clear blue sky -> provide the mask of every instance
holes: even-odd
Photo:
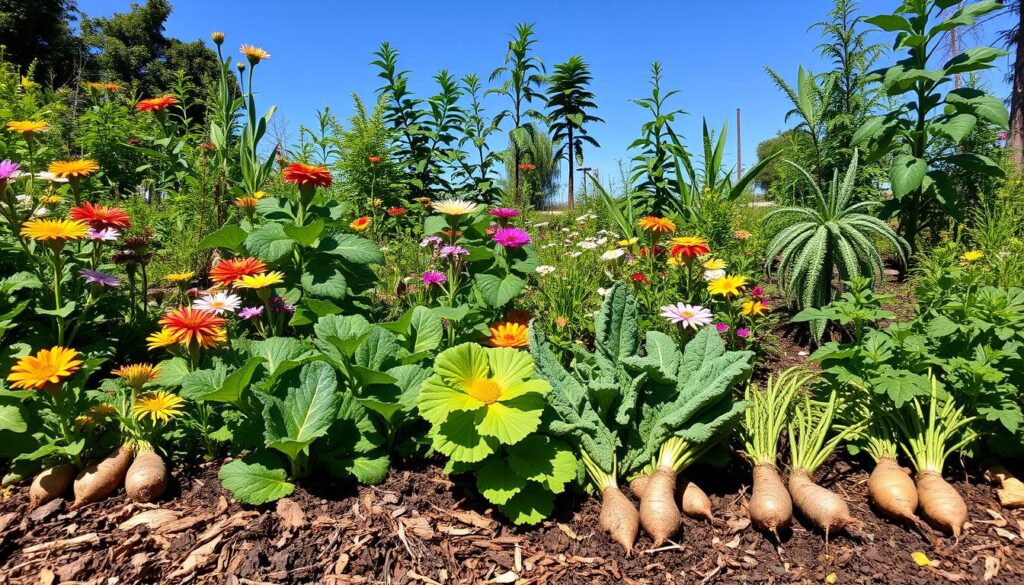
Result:
[[[258,68],[256,86],[261,109],[275,103],[295,137],[300,124],[312,125],[316,109],[328,104],[344,120],[351,111],[351,92],[367,97],[381,84],[369,62],[381,42],[387,40],[401,52],[400,66],[411,71],[411,89],[421,98],[436,91],[431,76],[444,67],[457,76],[475,72],[485,78],[503,60],[508,36],[517,22],[536,22],[537,53],[548,67],[575,54],[583,55],[591,66],[600,116],[607,121],[589,129],[603,148],[588,151],[586,164],[600,168],[604,179],[615,173],[616,160],[628,158],[627,148],[646,119],[645,111],[628,100],[648,95],[649,63],[660,59],[665,73],[663,87],[681,90],[673,103],[690,113],[679,126],[691,147],[699,144],[701,116],[716,128],[729,121],[728,164],[735,164],[735,108],[743,109],[743,166],[753,164],[757,144],[787,126],[783,117],[790,106],[762,70],[766,64],[793,81],[799,64],[821,72],[828,68],[817,53],[818,32],[807,30],[814,22],[825,19],[831,0],[687,0],[634,2],[531,0],[513,2],[394,0],[389,1],[299,0],[174,0],[174,11],[167,24],[167,34],[188,41],[208,38],[214,29],[227,33],[226,47],[237,57],[240,43],[257,44],[273,56]],[[80,10],[94,17],[127,10],[128,0],[79,0]],[[963,40],[969,46],[993,42],[999,31],[1009,27],[1009,19],[1002,15]],[[1002,79],[1009,61],[1000,58],[1000,69],[986,75],[993,91],[1002,98],[1010,91]],[[862,13],[872,15],[893,10],[899,0],[861,0]],[[487,103],[492,114],[505,105],[496,97]],[[892,36],[879,32],[874,38],[891,43]]]

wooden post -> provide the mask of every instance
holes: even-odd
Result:
[[[742,146],[741,131],[741,112],[740,108],[736,108],[736,124],[737,146],[737,182],[741,179],[743,170],[742,165],[742,157],[741,150]]]

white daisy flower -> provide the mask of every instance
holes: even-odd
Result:
[[[234,313],[241,305],[241,298],[236,295],[223,292],[217,292],[217,293],[205,296],[195,301],[192,306],[196,309],[211,311],[219,315],[225,313]]]

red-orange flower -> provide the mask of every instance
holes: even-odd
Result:
[[[256,198],[250,197],[239,197],[234,200],[234,205],[241,208],[245,208],[252,209],[257,205],[258,201]]]
[[[517,166],[521,170],[527,171],[531,171],[536,169],[536,165],[535,165],[531,163],[522,163]]]
[[[326,167],[306,165],[301,163],[293,163],[283,170],[283,177],[285,181],[301,186],[310,185],[316,187],[326,188],[331,186],[333,180],[330,172]]]
[[[223,260],[215,265],[210,271],[210,278],[217,284],[221,286],[226,286],[232,284],[245,276],[250,276],[262,273],[266,271],[267,267],[265,263],[255,258],[232,258],[234,259]]]
[[[387,212],[390,216],[395,217],[401,217],[407,214],[408,210],[403,207],[395,207],[387,209]]]
[[[706,239],[699,237],[687,236],[672,238],[671,242],[670,253],[673,256],[688,260],[710,253],[710,248]]]
[[[634,282],[638,284],[649,285],[651,282],[645,273],[637,272],[631,274],[631,278]]]
[[[225,320],[212,311],[201,310],[186,306],[174,309],[165,315],[158,323],[171,333],[180,342],[187,345],[194,341],[204,348],[224,338],[223,327]]]
[[[144,99],[137,103],[136,107],[137,111],[145,111],[160,112],[172,105],[180,103],[178,99],[170,95],[167,95],[157,98]]]
[[[89,202],[84,202],[79,205],[70,209],[68,216],[72,219],[86,222],[94,229],[99,230],[110,228],[123,229],[128,227],[131,223],[130,216],[121,208],[99,205],[95,205]]]
[[[372,155],[368,157],[368,161],[372,164],[376,164],[380,162],[381,161],[381,157],[376,155]]]

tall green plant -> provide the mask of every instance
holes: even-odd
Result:
[[[489,148],[488,141],[499,129],[504,116],[500,113],[489,120],[486,116],[482,101],[485,94],[479,76],[471,73],[462,78],[462,88],[469,101],[462,129],[462,136],[458,143],[460,148],[471,146],[470,152],[459,158],[459,168],[455,171],[455,175],[465,180],[471,193],[471,198],[488,202],[496,201],[500,196],[497,171],[501,162],[501,153]]]
[[[583,142],[599,148],[599,144],[593,137],[589,136],[584,125],[604,121],[600,118],[589,114],[587,110],[593,110],[597,108],[594,94],[587,89],[592,79],[588,66],[581,56],[572,56],[566,62],[555,65],[553,74],[549,79],[548,98],[547,105],[551,121],[550,128],[552,139],[558,146],[554,156],[556,160],[565,159],[568,165],[568,197],[567,201],[569,209],[574,208],[574,168],[576,164],[581,164],[583,159]]]
[[[641,137],[634,141],[629,148],[640,150],[632,159],[633,164],[630,170],[632,189],[638,193],[636,200],[640,213],[662,215],[670,209],[671,202],[677,194],[674,182],[679,165],[679,160],[688,156],[671,125],[677,117],[687,113],[680,109],[671,109],[667,104],[668,100],[677,94],[679,90],[671,90],[663,93],[661,87],[662,71],[660,62],[654,62],[651,67],[651,92],[650,97],[632,100],[636,104],[650,112],[651,119],[641,126]]]
[[[796,128],[806,133],[810,139],[813,150],[815,163],[814,176],[819,185],[822,179],[822,144],[828,123],[826,112],[835,88],[836,76],[827,75],[819,82],[814,74],[800,66],[798,70],[796,87],[790,86],[779,74],[769,67],[764,68],[776,85],[789,99],[793,107],[786,115],[786,121],[795,116],[800,120]]]

